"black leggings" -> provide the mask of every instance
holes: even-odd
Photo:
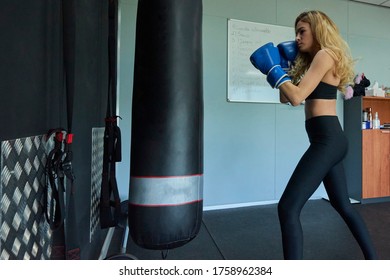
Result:
[[[302,227],[300,221],[300,214],[303,207],[306,202],[316,190],[323,181],[327,193],[331,204],[344,220],[348,226],[361,248],[366,259],[376,259],[377,257],[367,229],[364,222],[358,213],[352,206],[349,200],[345,175],[342,161],[346,154],[348,143],[338,120],[337,116],[319,116],[307,120],[305,124],[310,143],[309,147],[302,157],[293,173],[281,198],[278,205],[278,211],[281,228],[284,256],[285,259],[303,259],[303,238]]]

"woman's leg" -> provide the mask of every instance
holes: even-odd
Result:
[[[302,259],[303,255],[303,235],[300,220],[300,214],[303,207],[306,202],[315,191],[333,166],[342,160],[345,155],[348,145],[337,116],[321,116],[308,119],[305,124],[311,145],[302,157],[289,181],[285,190],[279,202],[278,211],[281,228],[284,254],[285,259]]]
[[[321,159],[326,155],[326,151],[324,151],[322,145],[312,144],[302,157],[293,173],[281,198],[278,205],[278,212],[282,235],[283,250],[285,259],[303,259],[303,237],[302,228],[300,220],[300,214],[303,207],[308,200],[318,187],[326,174],[329,168],[328,164],[324,164]]]
[[[325,177],[323,181],[331,204],[344,220],[348,226],[361,248],[363,252],[365,259],[377,259],[377,255],[368,231],[364,222],[358,212],[354,209],[349,200],[346,181],[345,174],[342,162],[340,162],[331,169]]]

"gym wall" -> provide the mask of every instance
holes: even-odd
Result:
[[[32,147],[38,148],[36,143],[45,140],[44,136],[51,128],[67,127],[66,102],[64,87],[62,53],[62,32],[60,10],[61,1],[41,0],[22,0],[16,1],[6,0],[0,2],[0,32],[2,39],[0,47],[0,141],[4,144],[1,151],[3,168],[8,163],[6,147],[13,144],[17,138],[22,143],[27,139],[32,139]],[[91,178],[92,128],[103,128],[106,109],[108,74],[107,54],[108,18],[108,2],[99,0],[73,0],[76,6],[75,75],[75,91],[73,115],[73,168],[75,176],[77,221],[75,229],[78,233],[82,259],[96,259],[100,253],[98,244],[102,242],[105,232],[98,227],[91,234]],[[23,199],[24,186],[9,186],[5,183],[16,179],[13,171],[1,173],[2,190],[0,188],[0,197],[7,200],[6,194],[11,195],[10,204],[16,207],[13,211],[20,214],[20,221],[17,228],[6,232],[12,232],[15,236],[0,240],[0,259],[43,259],[47,257],[47,248],[41,248],[34,254],[16,251],[6,251],[8,243],[15,242],[21,243],[20,250],[31,245],[20,236],[29,224],[22,219],[28,217],[43,224],[42,210],[40,211],[44,180],[40,174],[38,188],[35,192],[35,197]],[[6,206],[2,203],[0,218],[1,231],[9,227]],[[32,198],[38,204],[38,211],[26,216],[26,204]],[[28,182],[35,171],[42,172],[42,166],[35,170],[34,166],[30,169],[22,168],[22,174]],[[20,188],[21,198],[15,204],[15,194],[9,193],[10,187]],[[40,224],[37,234],[45,235],[44,226]],[[47,240],[50,236],[37,236],[35,242],[43,239]]]

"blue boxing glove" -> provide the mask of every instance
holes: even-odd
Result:
[[[250,60],[253,65],[264,74],[267,75],[267,81],[271,86],[273,88],[279,88],[281,84],[291,80],[286,73],[282,68],[280,64],[281,63],[281,59],[278,48],[276,47],[271,42],[264,45],[258,49],[250,56]]]
[[[298,53],[298,49],[296,41],[287,41],[281,43],[277,45],[277,47],[279,51],[281,59],[281,67],[287,72],[289,71],[295,60]]]

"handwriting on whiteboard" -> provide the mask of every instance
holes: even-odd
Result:
[[[227,100],[233,102],[250,102],[273,103],[279,103],[279,98],[278,91],[271,88],[266,80],[266,76],[256,69],[251,63],[249,59],[250,55],[259,47],[269,42],[273,42],[275,46],[282,41],[294,40],[294,28],[260,23],[229,19],[228,22],[228,71],[228,92]]]

